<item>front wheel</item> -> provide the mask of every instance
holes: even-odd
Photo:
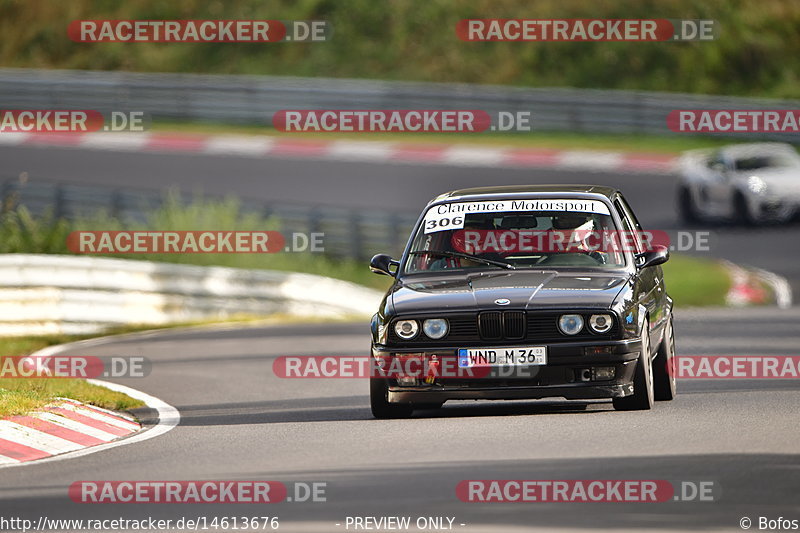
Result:
[[[652,361],[650,357],[649,336],[649,323],[645,322],[642,329],[641,350],[639,358],[636,363],[634,378],[634,391],[633,395],[625,397],[612,399],[613,405],[616,410],[624,411],[637,410],[647,410],[651,409],[654,403]]]
[[[393,404],[388,402],[388,384],[386,378],[374,377],[370,377],[370,403],[373,416],[378,419],[386,419],[407,418],[411,416],[413,409],[410,404]]]
[[[675,348],[672,316],[671,315],[665,327],[664,335],[660,345],[653,366],[654,399],[657,401],[669,401],[675,398],[676,392]]]
[[[685,224],[696,224],[700,222],[700,215],[692,197],[691,192],[687,187],[681,187],[678,196],[678,205],[680,217]]]
[[[737,191],[733,204],[733,217],[741,226],[753,226],[757,221],[751,211],[746,198],[743,193]]]

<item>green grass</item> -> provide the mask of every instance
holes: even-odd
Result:
[[[60,378],[0,378],[0,418],[27,413],[42,407],[57,397],[65,397],[100,407],[118,411],[141,407],[144,403],[121,393],[91,384],[82,379]],[[0,337],[0,354],[4,357],[18,357],[28,355],[48,346],[66,343],[91,338],[93,335],[79,335],[54,334],[49,335],[18,337]],[[115,328],[113,332],[120,333],[145,329],[139,325],[121,328]]]
[[[715,261],[681,255],[672,255],[670,259],[663,267],[667,291],[674,301],[676,306],[684,307],[695,306],[724,306],[726,295],[731,286],[731,281],[726,269],[719,263]]]
[[[143,402],[132,398],[124,394],[91,384],[81,379],[59,378],[40,378],[36,379],[16,378],[0,378],[0,418],[28,413],[49,403],[56,397],[66,397],[107,409],[118,410],[125,410],[143,406]],[[0,353],[4,357],[25,356],[48,346],[89,338],[91,336],[82,336],[58,334],[54,335],[0,338]]]
[[[233,2],[139,0],[135,2],[114,2],[105,0],[33,1],[0,0],[0,64],[10,67],[311,76],[499,84],[520,86],[606,88],[797,98],[800,94],[798,79],[800,55],[800,3],[784,0],[663,0],[658,2],[633,0],[599,2],[591,0],[411,0],[387,2],[368,0],[244,0]],[[75,43],[67,37],[68,22],[82,19],[246,19],[325,20],[331,22],[332,38],[325,43]],[[464,18],[499,18],[714,19],[719,24],[719,37],[711,42],[463,42],[455,35],[455,23]]]
[[[600,134],[561,132],[541,132],[515,133],[491,132],[471,134],[455,133],[397,133],[391,132],[363,133],[341,132],[320,133],[302,132],[281,132],[266,126],[204,122],[184,122],[159,120],[151,125],[152,131],[215,135],[224,134],[251,135],[266,135],[296,139],[378,141],[435,144],[472,144],[498,147],[544,149],[577,149],[651,153],[673,155],[686,150],[717,147],[730,144],[732,140],[705,136]]]
[[[122,411],[144,406],[144,402],[80,379],[64,378],[42,378],[36,379],[14,378],[0,378],[0,418],[25,414],[43,407],[58,397],[69,398],[103,408],[118,411]]]

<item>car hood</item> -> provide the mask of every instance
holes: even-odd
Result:
[[[628,280],[628,274],[618,272],[614,273],[537,271],[506,272],[482,272],[468,275],[431,277],[406,279],[396,285],[392,295],[392,303],[396,315],[424,312],[449,312],[492,309],[533,309],[575,307],[608,309]],[[507,305],[498,305],[495,301],[499,299],[506,299],[510,301]]]

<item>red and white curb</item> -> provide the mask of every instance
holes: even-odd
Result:
[[[752,305],[763,305],[772,300],[780,309],[786,309],[792,306],[792,293],[791,288],[786,278],[762,269],[746,269],[723,259],[722,264],[727,270],[732,282],[731,287],[726,295],[726,304],[733,307],[742,307]],[[765,286],[769,287],[770,291],[765,290]]]
[[[68,399],[59,399],[39,410],[23,416],[14,416],[0,420],[0,465],[14,464],[41,459],[98,445],[108,443],[129,435],[140,430],[141,426],[131,417]]]
[[[273,157],[386,163],[429,164],[475,167],[552,168],[568,170],[636,172],[666,174],[676,172],[679,157],[668,154],[582,150],[561,150],[464,144],[424,143],[336,140],[266,136],[209,135],[143,132],[139,133],[106,132],[74,133],[2,132],[0,136],[0,145],[21,146],[53,146],[117,151],[187,153],[257,157]]]
[[[165,434],[180,423],[180,413],[176,408],[158,398],[127,386],[95,379],[86,379],[88,383],[122,393],[139,400],[155,412],[156,424],[143,429],[138,423],[128,416],[66,399],[61,399],[41,411],[23,416],[0,420],[0,469],[31,464],[38,464],[78,457],[150,439]],[[28,357],[48,357],[68,349],[96,346],[116,340],[119,336],[106,336],[47,347],[32,354]],[[122,335],[126,337],[140,335],[146,337],[146,333]]]

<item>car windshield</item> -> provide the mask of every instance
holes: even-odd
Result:
[[[534,200],[524,205],[518,202],[470,203],[440,204],[429,209],[413,240],[404,269],[404,273],[437,272],[458,269],[550,269],[564,267],[603,268],[619,268],[625,266],[623,247],[619,246],[618,231],[606,205],[600,201],[579,202],[578,208],[589,206],[587,211],[545,210],[505,210],[506,207],[532,207],[564,206],[553,202],[542,204]]]

